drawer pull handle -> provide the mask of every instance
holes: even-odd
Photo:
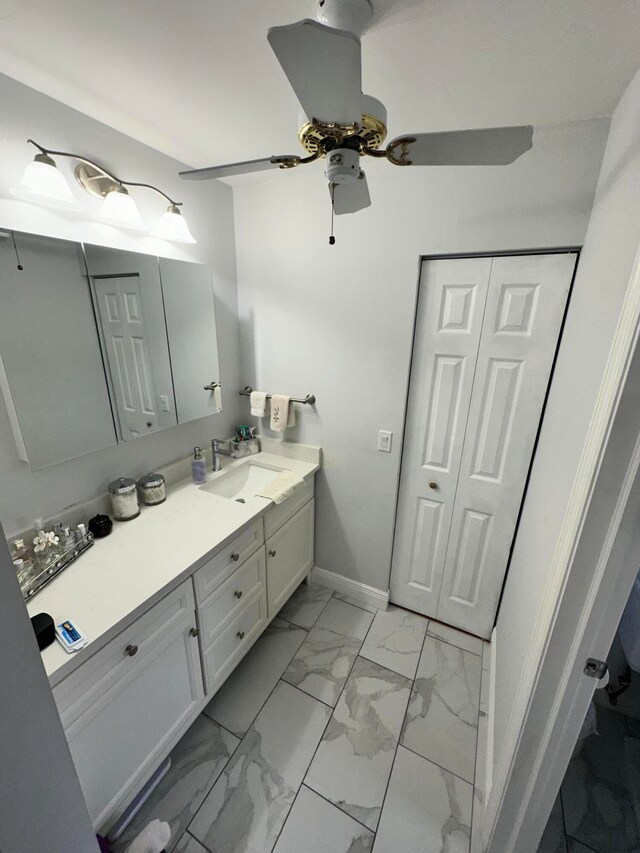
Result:
[[[237,638],[241,640],[244,638],[245,634],[245,632],[244,631],[241,631],[237,632]]]
[[[240,556],[238,553],[233,553],[235,554],[231,554],[231,560],[235,561],[236,562],[238,561]]]
[[[435,481],[430,481],[429,484],[429,488],[433,490],[439,489],[438,488],[438,483]]]
[[[274,557],[276,556],[276,550],[269,550],[269,556]]]
[[[234,596],[238,599],[242,598],[243,594],[244,593],[240,590],[236,590],[234,593]]]
[[[189,632],[190,636],[196,638],[194,637],[198,637],[199,633],[199,631],[197,627],[192,627]]]
[[[125,654],[130,657],[131,657],[135,656],[138,651],[138,647],[139,646],[130,644],[125,649]]]

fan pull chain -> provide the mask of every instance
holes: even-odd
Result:
[[[329,245],[335,245],[334,226],[335,197],[335,183],[331,183],[330,187],[331,193],[331,233],[329,237]]]
[[[15,232],[11,231],[13,245],[17,263],[17,268],[19,271],[23,271],[23,265],[21,264],[17,246],[15,238]]]

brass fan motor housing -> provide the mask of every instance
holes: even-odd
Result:
[[[379,149],[387,136],[387,128],[381,120],[369,114],[363,114],[361,127],[353,136],[361,142],[361,146],[371,149]],[[298,138],[303,147],[312,155],[325,156],[323,143],[327,136],[327,132],[312,121],[308,121],[299,129]]]

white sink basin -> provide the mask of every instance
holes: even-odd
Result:
[[[255,498],[257,492],[263,487],[276,478],[283,469],[273,468],[248,462],[237,467],[230,468],[214,476],[205,484],[199,487],[203,490],[215,495],[233,500],[242,502]]]

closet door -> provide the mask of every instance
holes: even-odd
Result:
[[[422,267],[404,446],[391,582],[392,600],[409,608],[436,617],[461,457],[492,262],[491,257],[424,261]]]
[[[471,400],[437,614],[437,619],[485,638],[490,637],[514,533],[576,259],[576,254],[566,254],[496,257],[493,261],[487,302]]]

